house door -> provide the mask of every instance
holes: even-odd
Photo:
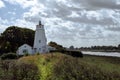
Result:
[[[24,55],[26,53],[28,53],[28,51],[29,50],[25,49],[23,51]]]

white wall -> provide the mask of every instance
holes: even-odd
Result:
[[[47,49],[46,45],[47,47],[47,42],[45,34],[44,26],[41,24],[40,26],[40,24],[36,26],[36,29],[34,43],[34,48],[33,46],[34,53],[46,53],[47,52],[46,47]]]
[[[17,54],[22,55],[26,54],[24,53],[32,54],[33,53],[32,48],[32,47],[26,44],[25,44],[21,46],[20,46],[17,51]],[[27,52],[25,52],[26,49]]]

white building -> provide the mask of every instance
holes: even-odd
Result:
[[[43,26],[39,20],[39,23],[36,27],[35,37],[34,40],[34,44],[33,49],[35,53],[44,53],[48,52],[47,47],[47,40],[45,35],[44,24]]]
[[[18,48],[17,53],[17,54],[22,55],[24,55],[26,53],[30,54],[41,53],[46,53],[50,51],[48,50],[54,50],[56,49],[52,47],[47,45],[47,40],[45,34],[44,25],[41,24],[41,22],[40,20],[38,25],[36,25],[35,37],[34,40],[34,44],[33,48],[30,46],[26,44],[24,44]]]
[[[22,55],[27,54],[25,53],[33,54],[33,51],[31,46],[27,44],[24,44],[18,48],[17,53],[17,54]]]

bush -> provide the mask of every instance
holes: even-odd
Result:
[[[40,55],[40,53],[36,53],[36,55]]]
[[[64,54],[70,55],[74,57],[83,57],[83,54],[79,51],[65,51]]]
[[[38,69],[36,65],[31,63],[21,62],[6,60],[5,61],[1,61],[0,66],[0,80],[39,80],[40,79]]]
[[[69,55],[75,57],[83,57],[83,56],[82,52],[78,51],[74,51],[64,50],[52,50],[50,51],[51,53],[58,52]]]
[[[29,56],[29,53],[24,53],[24,56]]]
[[[3,54],[1,57],[2,60],[9,59],[17,59],[18,58],[16,54],[14,53],[6,53],[8,54]]]

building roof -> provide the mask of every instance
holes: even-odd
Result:
[[[31,46],[27,44],[24,44],[20,46],[19,49],[25,46],[28,47],[33,48]]]

